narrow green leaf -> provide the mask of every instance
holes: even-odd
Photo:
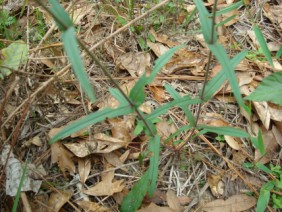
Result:
[[[235,14],[233,15],[232,15],[224,20],[215,25],[216,27],[220,27],[227,23],[233,19],[238,15]]]
[[[150,158],[149,175],[149,180],[150,184],[148,189],[148,193],[151,198],[155,192],[158,173],[159,154],[160,150],[160,139],[159,135],[156,135],[150,139],[149,142],[149,151],[153,154]]]
[[[148,83],[149,84],[153,81],[157,74],[161,69],[171,58],[177,50],[185,46],[183,45],[178,45],[180,46],[176,46],[170,49],[163,54],[155,61],[155,65],[152,71],[152,72],[148,78],[147,84]]]
[[[237,9],[243,5],[242,1],[237,1],[239,2],[230,5],[216,12],[216,16],[222,15],[223,14],[228,13],[232,11]]]
[[[64,46],[64,48],[68,56],[72,66],[73,70],[81,85],[83,89],[91,101],[94,102],[95,98],[94,92],[92,87],[89,81],[80,56],[78,46],[77,40],[75,36],[75,31],[74,27],[69,27],[67,30],[62,33],[62,38]]]
[[[119,106],[129,105],[128,104],[127,99],[123,96],[119,90],[115,88],[109,88],[109,91],[112,95],[120,104]]]
[[[277,52],[275,57],[277,58],[275,59],[279,59],[281,57],[282,53],[282,45],[280,45],[280,47],[278,51],[279,52]]]
[[[203,134],[207,132],[210,132],[215,133],[221,135],[227,135],[237,137],[249,137],[249,134],[246,132],[240,129],[231,127],[218,127],[202,125],[199,125],[199,128],[202,129],[201,132]]]
[[[175,106],[181,107],[182,106],[186,106],[192,104],[197,104],[201,102],[201,100],[199,99],[190,99],[190,97],[189,96],[185,96],[180,99],[176,99],[161,106],[156,109],[150,114],[146,116],[146,119],[151,120],[158,117],[163,114],[165,113],[171,108]]]
[[[209,100],[220,87],[224,82],[227,78],[224,72],[224,69],[221,69],[220,72],[207,83],[204,96],[204,100],[207,101]],[[231,59],[231,63],[233,68],[234,68],[244,59],[247,54],[247,51],[243,51],[241,52]]]
[[[28,166],[28,161],[26,161],[24,168],[23,168],[21,177],[19,185],[17,191],[14,203],[13,204],[12,212],[16,212],[17,210],[18,203],[20,198],[21,190],[21,189],[23,185],[26,174],[26,173]]]
[[[145,75],[142,75],[131,90],[129,96],[130,100],[134,103],[136,107],[139,107],[145,100],[145,95],[144,88],[148,81],[148,79]]]
[[[130,93],[129,97],[134,103],[137,107],[141,105],[144,102],[145,98],[144,87],[148,84],[152,82],[157,74],[161,69],[169,60],[172,56],[173,56],[174,52],[183,47],[183,45],[179,46],[177,46],[173,48],[170,49],[162,55],[157,59],[154,67],[152,72],[149,77],[145,77],[147,76],[145,74],[140,77],[142,78],[140,78],[132,89]]]
[[[253,28],[254,31],[257,39],[264,54],[268,61],[270,65],[274,67],[274,65],[272,59],[271,54],[268,48],[267,44],[263,35],[260,29],[256,24]]]
[[[270,190],[274,188],[273,181],[272,183],[271,181],[263,185],[260,191],[260,192],[256,208],[256,212],[264,212],[269,202],[270,198]]]
[[[272,74],[263,79],[263,80],[256,89],[256,90],[252,92],[249,96],[245,97],[245,99],[255,101],[259,101],[257,102],[264,101],[269,101],[271,102],[279,105],[282,106],[282,100],[281,96],[282,90],[282,72],[276,72]]]
[[[137,210],[141,205],[142,201],[148,190],[149,186],[149,170],[145,172],[145,173],[140,180],[136,183],[132,189],[123,200],[121,206],[121,212],[133,212]]]
[[[211,43],[211,41],[216,42],[217,40],[217,34],[214,27],[214,31],[213,33],[214,37],[215,38],[211,39],[212,32],[211,34],[213,28],[212,27],[212,19],[211,15],[207,10],[202,1],[196,0],[194,0],[194,2],[198,10],[200,18],[202,32],[204,36],[206,43]]]
[[[184,112],[188,120],[193,127],[195,124],[195,119],[193,115],[190,110],[189,110],[187,106],[180,106],[180,107]],[[175,99],[177,99],[181,98],[180,94],[171,86],[169,84],[165,84],[165,88],[170,95]]]
[[[226,52],[222,45],[218,43],[214,43],[216,44],[208,45],[208,46],[222,66],[223,70],[225,71],[225,75],[226,75],[233,92],[239,105],[240,106],[244,108],[248,113],[250,111],[246,105],[245,106],[240,92],[239,86],[237,81],[237,77],[235,73],[233,65],[228,57]]]
[[[68,14],[60,4],[57,0],[48,0],[51,5],[51,7],[50,9],[55,18],[55,21],[58,27],[62,32],[67,30],[68,28],[73,26],[72,21],[70,18]]]
[[[194,125],[185,125],[180,128],[175,132],[168,137],[164,142],[165,143],[169,141],[173,138],[181,133],[181,132],[190,130],[193,126]]]
[[[263,139],[261,130],[259,128],[258,137],[258,148],[262,156],[263,155],[265,154],[265,149]]]
[[[269,168],[264,165],[260,163],[256,163],[256,165],[255,163],[256,167],[262,171],[263,171],[269,174],[272,174],[272,172]]]
[[[72,134],[73,133],[77,132],[82,129],[86,127],[97,123],[103,121],[107,118],[113,118],[119,116],[128,114],[133,112],[133,109],[128,105],[126,106],[122,106],[115,109],[107,108],[101,110],[94,113],[90,114],[85,117],[80,119],[64,128],[64,129],[57,134],[50,140],[49,144],[52,144],[61,139]]]

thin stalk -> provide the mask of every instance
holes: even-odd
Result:
[[[196,115],[195,123],[193,128],[190,133],[190,134],[187,139],[177,150],[180,151],[191,139],[194,134],[196,129],[197,129],[199,120],[200,114],[203,104],[204,99],[205,89],[208,79],[210,71],[211,62],[212,58],[212,53],[213,52],[209,51],[208,62],[206,68],[205,77],[202,90],[200,95],[200,99],[202,100],[198,105],[198,109]],[[214,44],[215,40],[214,40],[215,22],[216,13],[217,5],[217,0],[215,0],[213,9],[212,18],[212,24],[211,35],[211,39],[209,42],[210,45]]]

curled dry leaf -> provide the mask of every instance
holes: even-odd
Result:
[[[178,198],[172,190],[168,190],[166,194],[167,201],[168,205],[171,209],[173,209],[174,212],[181,212],[183,211],[183,207],[182,207],[180,202]]]
[[[151,203],[150,205],[137,211],[138,212],[154,212],[158,211],[165,212],[174,212],[174,210],[168,207],[162,207],[155,205],[157,204]]]
[[[93,196],[109,196],[122,191],[124,187],[123,180],[113,181],[114,177],[114,171],[109,171],[111,172],[103,173],[101,174],[102,178],[102,181],[97,184],[89,189],[83,191],[85,194]]]
[[[51,211],[56,211],[56,212],[60,210],[65,203],[70,199],[73,193],[70,191],[66,190],[64,191],[60,190],[59,192],[53,192],[50,197],[48,202],[48,206],[53,210]]]
[[[225,140],[231,148],[235,150],[239,150],[240,148],[238,141],[236,140],[239,140],[231,136],[225,135],[224,135]]]
[[[242,194],[238,194],[240,195],[236,195],[232,196],[226,200],[218,199],[214,201],[207,203],[202,209],[207,212],[229,211],[234,211],[238,212],[247,210],[255,206],[257,201],[256,202],[256,198]]]
[[[93,141],[83,140],[77,143],[65,143],[64,145],[74,154],[78,157],[84,157],[94,153],[108,153],[120,148],[127,146],[128,142],[122,141],[124,140],[117,139],[102,133],[99,133],[94,135],[94,139]]]
[[[67,170],[71,173],[75,173],[75,165],[72,159],[73,155],[72,153],[71,153],[67,150],[65,148],[60,142],[57,142],[51,145],[51,159],[52,163],[58,163],[59,168],[60,168],[64,175],[65,177],[66,175],[66,170]]]
[[[104,207],[97,203],[88,201],[78,201],[76,202],[84,211],[91,212],[110,212],[110,210],[109,209]]]
[[[209,175],[207,179],[208,179],[208,183],[210,187],[211,191],[213,195],[214,196],[218,198],[221,196],[223,196],[224,192],[224,186],[225,186],[222,180],[222,176],[220,175]]]
[[[177,130],[175,126],[173,125],[175,124],[168,124],[168,122],[166,121],[161,121],[157,123],[156,122],[156,127],[157,131],[160,136],[162,141],[164,141],[166,139]]]
[[[103,155],[108,163],[116,167],[119,167],[123,165],[123,163],[116,153],[114,152],[109,152],[111,153],[107,153]],[[127,169],[125,167],[121,167],[122,170],[127,171]]]
[[[91,169],[91,160],[88,158],[79,158],[78,161],[78,170],[80,178],[80,181],[84,184],[88,177]]]
[[[127,70],[132,77],[139,77],[146,73],[146,70],[150,70],[151,63],[150,62],[151,58],[149,53],[141,52],[136,53],[132,52],[128,52],[118,57],[118,58],[116,62],[116,66],[121,69],[126,70]]]

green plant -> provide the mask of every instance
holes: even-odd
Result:
[[[158,168],[160,148],[160,137],[157,133],[155,125],[156,120],[160,116],[167,113],[167,111],[173,107],[180,107],[184,112],[190,124],[182,127],[173,136],[177,135],[183,131],[187,130],[191,130],[190,136],[186,142],[190,140],[197,129],[201,135],[210,132],[222,135],[226,135],[249,138],[249,134],[242,130],[237,128],[227,127],[214,127],[198,124],[199,116],[200,112],[194,117],[187,107],[188,105],[197,104],[200,111],[204,102],[210,100],[214,94],[225,81],[228,80],[238,104],[250,114],[250,108],[244,104],[239,88],[234,69],[241,60],[247,55],[247,51],[242,51],[231,59],[228,56],[227,52],[217,40],[215,20],[216,12],[216,3],[211,15],[207,10],[202,1],[195,0],[199,14],[202,32],[206,43],[210,51],[204,86],[199,95],[193,98],[188,95],[184,96],[180,96],[178,92],[169,85],[165,85],[165,89],[171,96],[174,99],[162,105],[156,109],[150,114],[144,114],[139,110],[139,106],[144,103],[146,95],[144,89],[148,84],[152,83],[157,74],[178,49],[185,47],[183,46],[178,46],[169,50],[157,60],[150,76],[143,75],[140,78],[127,96],[105,68],[94,55],[75,37],[74,28],[69,17],[56,0],[48,0],[51,4],[51,10],[45,9],[51,13],[56,21],[58,27],[62,32],[62,38],[65,50],[69,56],[71,62],[77,77],[82,85],[86,84],[88,85],[83,87],[89,97],[93,100],[94,96],[87,79],[80,58],[77,43],[79,44],[104,72],[104,73],[117,88],[110,88],[109,91],[114,98],[118,100],[119,105],[116,109],[106,108],[88,115],[66,127],[51,139],[49,145],[63,138],[88,126],[103,121],[108,118],[112,118],[132,113],[136,114],[137,125],[135,131],[136,134],[143,132],[149,137],[149,148],[147,153],[143,157],[150,156],[150,163],[146,172],[135,185],[124,199],[121,207],[121,211],[134,211],[139,208],[146,193],[152,196],[156,187],[158,174]],[[223,67],[218,74],[207,83],[210,68],[212,53]],[[269,182],[262,188],[259,203],[263,206],[267,205],[266,201],[261,201],[260,199],[267,200],[268,196],[268,191],[275,186]],[[261,141],[254,140],[262,152]],[[236,5],[227,9],[229,10],[238,8],[242,4],[235,4]],[[275,196],[277,202],[279,198]],[[222,14],[227,11],[221,11]]]

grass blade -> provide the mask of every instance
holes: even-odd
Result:
[[[240,129],[232,127],[216,127],[203,125],[199,125],[199,128],[202,128],[201,133],[204,134],[208,132],[217,133],[215,134],[222,135],[227,135],[237,137],[249,137],[249,134],[246,132]]]
[[[272,59],[271,54],[268,47],[264,37],[260,29],[256,24],[253,28],[254,31],[257,39],[259,43],[263,53],[264,53],[265,56],[271,66],[274,67],[274,65]]]
[[[232,11],[237,9],[243,5],[242,1],[237,1],[239,2],[230,5],[216,12],[216,16],[218,16]]]
[[[74,27],[69,27],[66,31],[62,33],[62,38],[64,46],[64,48],[68,56],[72,66],[73,70],[81,85],[87,95],[92,102],[96,101],[95,100],[95,97],[93,89],[89,81],[80,56],[78,46],[77,40],[75,36],[75,31]]]
[[[28,165],[28,161],[27,160],[23,169],[22,174],[18,188],[14,203],[13,204],[12,212],[16,212],[17,210],[17,208],[21,192],[21,187],[22,189],[23,183],[25,178]]]
[[[86,127],[97,123],[103,121],[107,118],[113,118],[119,116],[128,114],[133,112],[133,109],[128,105],[124,106],[122,106],[118,108],[113,110],[112,108],[106,108],[104,109],[88,115],[86,117],[82,118],[71,124],[66,127],[52,138],[49,142],[49,144],[52,144],[61,139],[72,134],[73,133],[77,132],[82,129]]]

